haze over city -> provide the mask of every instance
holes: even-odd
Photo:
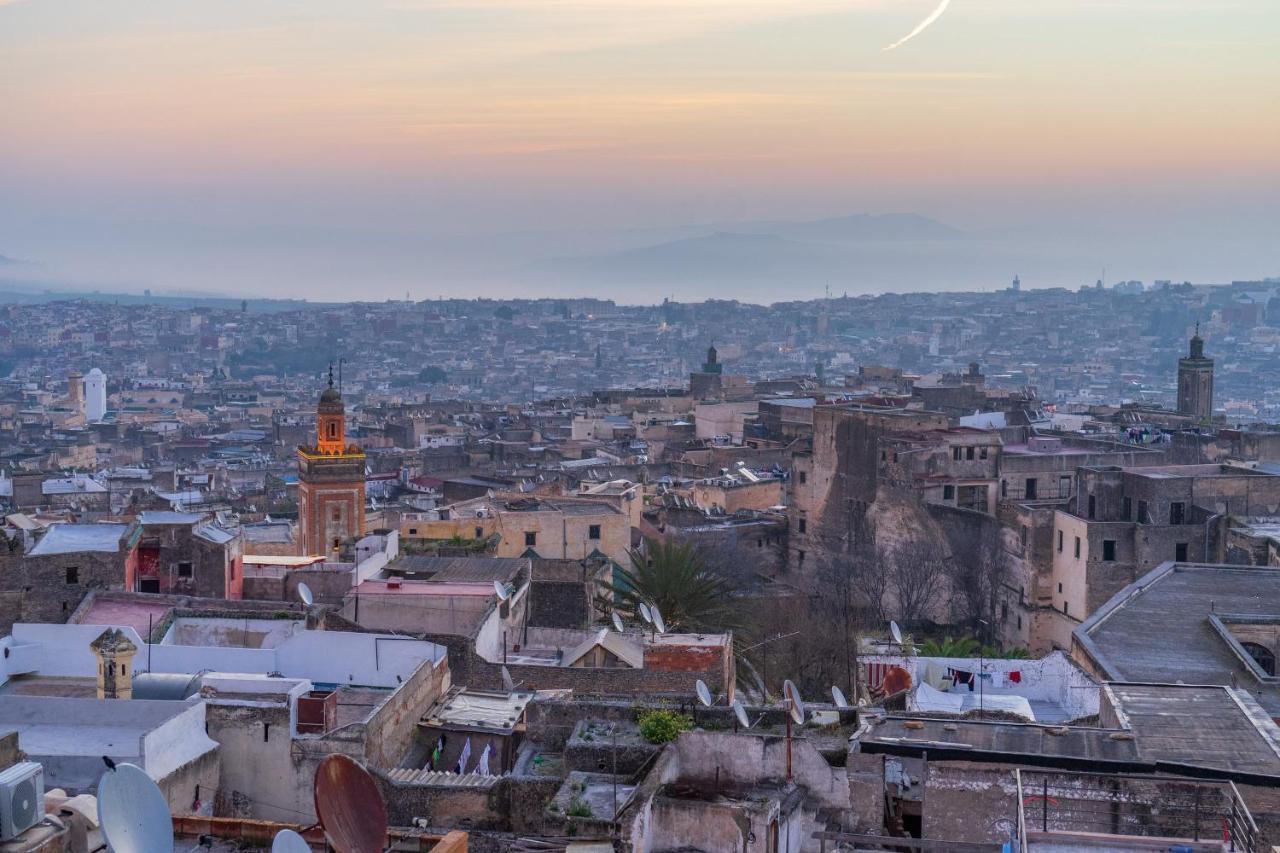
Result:
[[[885,291],[995,289],[1020,273],[1025,287],[1078,286],[1099,278],[1223,282],[1280,273],[1280,5],[1264,0],[956,0],[915,37],[886,52],[940,8],[934,0],[648,0],[418,0],[185,3],[12,0],[0,4],[0,285],[342,299],[591,295],[631,303],[718,297],[760,302]]]

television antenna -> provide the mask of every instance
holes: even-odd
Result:
[[[652,624],[653,622],[653,618],[648,605],[643,601],[638,604],[637,609],[642,619],[647,623]]]
[[[329,843],[337,853],[382,853],[386,846],[388,819],[386,807],[376,783],[363,765],[346,755],[335,752],[324,759],[316,770],[314,797],[317,816]]]
[[[696,692],[699,700],[704,706],[711,707],[714,703],[714,698],[705,682],[699,678],[696,682]]]
[[[309,608],[314,604],[314,596],[308,585],[304,582],[299,582],[297,589],[297,593],[303,605]]]
[[[745,708],[739,700],[735,699],[732,704],[733,711],[735,716],[735,734],[739,725],[744,729],[749,729],[751,724]]]
[[[831,691],[834,703],[839,709],[845,709],[849,707],[849,703],[844,694],[838,686],[833,685]]]
[[[290,829],[283,829],[275,836],[271,849],[271,853],[311,853],[311,847],[300,834]]]
[[[495,593],[500,601],[505,602],[510,599],[512,591],[508,586],[500,581],[496,580],[493,583]]]
[[[793,723],[802,726],[805,719],[805,706],[797,688],[791,680],[787,679],[783,684],[784,701],[787,705],[786,730],[786,777],[789,782],[792,778],[792,733]]]
[[[625,633],[625,626],[621,617],[617,611],[613,611],[611,614],[612,622],[615,629],[618,633]]]
[[[893,640],[896,645],[901,646],[903,645],[903,636],[899,627],[896,621],[890,621],[890,633]]]
[[[119,763],[108,769],[100,778],[97,791],[98,819],[102,834],[112,853],[151,853],[173,850],[174,840],[172,816],[164,796],[156,784],[145,771],[133,764]]]
[[[656,604],[650,604],[649,608],[653,624],[657,633],[667,633],[667,628],[665,622]]]
[[[506,692],[510,693],[514,692],[515,688],[514,681],[508,668],[505,665],[501,667],[501,678],[504,689]]]

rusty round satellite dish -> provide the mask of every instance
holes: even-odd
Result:
[[[382,853],[386,846],[388,819],[386,808],[376,782],[360,763],[345,755],[333,754],[325,758],[316,771],[314,792],[316,813],[330,843],[337,853]]]
[[[900,666],[890,666],[885,673],[881,685],[881,689],[885,695],[893,695],[910,689],[912,682],[910,674]]]

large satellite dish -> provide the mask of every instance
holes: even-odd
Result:
[[[275,836],[271,849],[271,853],[312,853],[312,848],[301,835],[290,829],[283,829]]]
[[[667,629],[662,616],[656,604],[651,604],[649,608],[653,623],[658,633],[665,633]]]
[[[495,593],[500,601],[506,601],[510,598],[511,592],[509,588],[500,581],[495,580],[493,583]]]
[[[501,678],[503,685],[505,691],[509,693],[514,692],[515,688],[514,681],[508,668],[505,665],[501,667]]]
[[[893,639],[894,643],[900,646],[903,644],[903,636],[899,627],[896,621],[890,621],[890,632]]]
[[[339,853],[381,853],[385,850],[388,822],[387,811],[376,782],[359,762],[343,754],[335,753],[326,757],[317,768],[314,793],[316,813],[331,846]]]
[[[831,689],[833,700],[837,708],[844,709],[850,707],[846,697],[838,686],[833,685]]]
[[[713,704],[714,700],[706,683],[699,678],[696,682],[696,692],[700,702],[704,705],[709,707]]]
[[[620,633],[625,633],[625,627],[622,619],[620,615],[616,610],[611,615],[613,625],[616,631]]]
[[[174,839],[172,816],[164,796],[154,781],[140,768],[133,764],[121,763],[105,772],[99,780],[97,795],[98,816],[102,834],[112,853],[153,853],[173,851]]]
[[[744,728],[750,728],[750,722],[746,712],[745,708],[740,701],[735,699],[732,705],[734,713],[740,725]]]
[[[789,711],[794,722],[801,725],[804,723],[805,715],[805,706],[797,688],[790,680],[784,680],[783,692],[786,699],[789,700]]]
[[[653,623],[653,618],[649,606],[644,602],[640,602],[638,605],[638,611],[642,619],[647,623]]]
[[[314,596],[308,585],[304,582],[300,582],[297,589],[298,596],[304,605],[308,607],[312,606],[314,602]]]

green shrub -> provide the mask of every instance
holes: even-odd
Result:
[[[590,818],[594,816],[593,811],[590,805],[584,801],[578,798],[574,798],[570,802],[566,812],[567,816],[585,818]]]
[[[675,740],[681,732],[689,730],[694,726],[691,717],[667,710],[654,710],[642,713],[638,717],[638,722],[641,735],[649,742],[655,744],[664,744]]]

